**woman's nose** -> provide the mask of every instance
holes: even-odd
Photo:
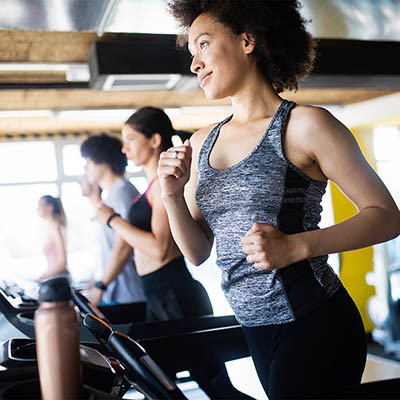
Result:
[[[194,56],[191,63],[190,69],[192,73],[196,74],[204,68],[204,63],[198,58],[200,57]]]

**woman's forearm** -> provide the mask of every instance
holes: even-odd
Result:
[[[340,223],[324,229],[306,232],[295,235],[299,241],[300,245],[303,249],[300,253],[306,254],[306,258],[322,255],[347,251],[363,248],[392,239],[400,234],[400,215],[397,209],[392,209],[388,210],[381,207],[367,207],[354,216]]]
[[[150,257],[157,258],[162,262],[168,248],[168,243],[160,238],[160,240],[151,232],[149,232],[139,229],[120,217],[112,218],[110,225],[118,234],[126,242],[134,249],[143,253]]]
[[[128,261],[132,256],[132,247],[125,242],[122,243],[118,242],[123,240],[119,239],[110,252],[106,267],[102,276],[101,279],[102,282],[107,285],[114,281],[117,277],[124,269]]]
[[[172,197],[164,196],[163,200],[168,216],[170,226],[173,237],[182,254],[194,265],[198,265],[205,261],[209,257],[212,246],[212,241],[207,235],[205,231],[199,223],[194,220],[188,208],[187,204],[183,195],[181,195]]]

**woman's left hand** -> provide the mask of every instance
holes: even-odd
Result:
[[[106,224],[108,219],[111,215],[115,213],[114,209],[105,205],[102,202],[97,209],[95,214],[92,218],[93,221],[95,221],[99,222],[103,224]]]
[[[246,235],[241,239],[242,243],[242,251],[247,255],[246,259],[248,263],[253,263],[255,268],[265,270],[270,270],[282,268],[300,260],[296,248],[294,241],[294,235],[288,235],[283,233],[272,225],[255,222]]]

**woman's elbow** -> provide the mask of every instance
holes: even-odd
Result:
[[[188,259],[190,263],[196,266],[198,266],[202,264],[208,259],[210,255],[212,250],[213,242],[210,242],[206,241],[208,242],[203,242],[202,246],[199,246],[194,249],[186,254],[183,252],[184,256]]]
[[[385,220],[386,231],[388,236],[387,240],[390,240],[394,239],[400,235],[400,212],[396,207],[394,210],[386,211]]]
[[[399,236],[400,234],[400,213],[398,210],[396,217],[398,218],[394,218],[395,223],[394,226],[394,234],[393,239]]]
[[[186,254],[183,251],[183,255],[192,265],[197,266],[201,265],[202,263],[206,261],[209,255],[210,254],[206,255],[204,254],[200,255]],[[171,252],[166,249],[157,249],[159,250],[154,253],[154,256],[158,262],[162,265],[166,263],[170,258]]]
[[[197,253],[185,254],[185,252],[183,252],[183,254],[185,257],[192,265],[197,266],[198,266],[202,264],[208,259],[210,255],[211,249],[208,251],[199,252]]]
[[[206,261],[208,257],[186,257],[189,262],[193,265],[195,266],[199,266]]]

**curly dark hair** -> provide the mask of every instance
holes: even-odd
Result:
[[[126,156],[122,151],[122,142],[116,137],[104,134],[91,136],[82,143],[80,149],[82,158],[88,158],[97,164],[104,163],[110,166],[111,170],[116,174],[120,176],[124,175],[127,164],[127,160]]]
[[[232,33],[237,35],[245,32],[252,35],[255,39],[256,44],[254,54],[259,70],[272,84],[278,93],[286,89],[293,90],[298,90],[298,81],[311,72],[315,56],[315,48],[316,44],[306,29],[306,20],[300,15],[299,10],[301,6],[297,0],[168,0],[167,5],[168,10],[178,22],[186,33],[193,22],[200,14],[207,13],[219,22],[223,23]]]

